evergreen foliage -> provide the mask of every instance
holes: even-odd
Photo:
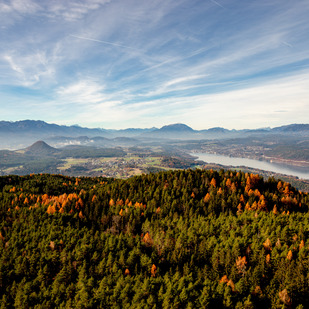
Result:
[[[265,180],[258,175],[232,171],[179,170],[139,176],[125,180],[101,178],[77,178],[50,174],[0,177],[0,308],[6,308],[262,308],[309,308],[309,195],[298,191],[289,184],[272,178]]]

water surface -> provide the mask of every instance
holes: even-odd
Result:
[[[198,159],[206,162],[236,167],[244,166],[246,167],[255,168],[267,171],[288,175],[296,176],[300,178],[307,179],[309,180],[309,167],[302,167],[294,166],[278,163],[274,163],[265,161],[261,161],[252,159],[235,157],[232,157],[221,155],[206,153],[192,153],[192,155],[198,157]]]

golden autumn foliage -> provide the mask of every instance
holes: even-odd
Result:
[[[299,250],[301,250],[305,245],[304,240],[302,240],[299,245]]]
[[[260,195],[260,197],[258,203],[258,208],[259,210],[263,210],[266,211],[267,209],[267,201],[265,199],[264,195]]]
[[[267,253],[266,258],[266,263],[268,264],[269,263],[271,258],[269,253],[268,255]]]
[[[84,207],[84,204],[81,198],[80,197],[76,203],[75,208],[79,210],[79,209]]]
[[[281,181],[279,181],[277,185],[278,192],[279,190],[281,193],[283,186],[283,185]]]
[[[219,283],[227,283],[229,281],[227,276],[225,275],[220,279]]]
[[[146,205],[141,204],[143,203],[136,202],[134,205],[135,208],[144,208],[145,210],[146,206]]]
[[[54,250],[55,248],[55,242],[54,241],[50,241],[49,247],[50,245],[51,250]]]
[[[257,189],[254,190],[254,195],[258,197],[262,196],[261,195],[260,191]]]
[[[210,198],[211,198],[209,193],[207,193],[204,198],[204,202],[207,203],[209,202]]]
[[[229,177],[226,181],[225,185],[229,188],[231,188],[232,183]]]
[[[213,177],[210,183],[211,186],[216,187],[216,179],[214,178]]]
[[[279,292],[279,297],[281,301],[282,302],[286,305],[290,306],[292,303],[292,301],[287,291],[287,289],[285,289]]]
[[[157,266],[156,268],[155,264],[153,264],[151,270],[151,276],[154,277],[155,277],[156,273]]]
[[[286,184],[285,182],[284,187],[285,185],[283,193],[288,196],[289,195],[293,192],[290,191],[289,184]]]
[[[248,193],[247,191],[248,196],[253,196],[254,195],[254,191],[251,189],[249,189]]]
[[[243,212],[242,209],[242,205],[240,202],[237,207],[237,215],[239,215]]]
[[[230,188],[233,193],[237,191],[237,188],[234,182],[233,182]]]
[[[250,206],[249,202],[247,202],[245,208],[245,210],[251,210],[251,206]]]
[[[257,210],[258,206],[258,205],[255,200],[251,206],[252,211],[253,210]]]
[[[291,250],[290,249],[287,255],[287,259],[289,260],[292,260],[293,256],[293,254]]]
[[[123,206],[124,204],[123,200],[121,198],[120,200],[118,199],[117,198],[116,205]]]
[[[251,294],[256,295],[262,295],[262,291],[260,286],[256,286],[253,293]]]
[[[242,256],[239,256],[236,261],[236,266],[238,270],[239,273],[244,274],[246,270],[247,261],[246,260],[246,256],[240,257]]]
[[[147,232],[144,236],[142,240],[145,244],[150,245],[154,244],[153,243],[153,241],[149,233]]]
[[[268,237],[265,242],[264,241],[263,245],[266,250],[271,250],[272,245],[270,240],[269,239]]]
[[[47,209],[47,213],[50,214],[54,214],[56,211],[56,207],[53,205],[49,205]]]
[[[234,282],[230,279],[227,283],[227,286],[230,286],[233,292],[235,292],[236,291]]]
[[[250,174],[249,176],[248,174],[246,181],[245,192],[248,193],[250,189],[254,189],[256,187],[260,180],[260,176],[257,174]]]

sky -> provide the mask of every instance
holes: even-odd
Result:
[[[303,0],[151,0],[0,0],[0,120],[13,121],[31,119],[66,125],[78,124],[83,127],[113,129],[161,127],[168,124],[183,123],[197,130],[219,127],[234,129],[273,127],[295,123],[309,123],[309,0]]]

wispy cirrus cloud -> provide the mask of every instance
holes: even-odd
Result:
[[[59,17],[63,18],[67,21],[76,21],[82,18],[90,12],[98,9],[102,6],[112,1],[110,0],[86,0],[79,2],[72,0],[66,1],[56,0],[48,3],[46,7],[46,15],[50,18],[59,18]]]
[[[53,65],[55,60],[52,55],[48,55],[43,51],[36,51],[30,54],[26,55],[25,54],[21,55],[18,51],[10,51],[9,53],[2,55],[2,59],[8,64],[11,71],[10,78],[6,77],[6,82],[10,82],[11,84],[18,85],[26,87],[30,87],[34,86],[39,83],[42,79],[46,79],[50,80],[54,76],[55,72]]]
[[[271,123],[275,126],[282,124],[282,118],[285,123],[293,123],[295,118],[302,122],[306,122],[309,111],[308,99],[309,93],[307,87],[309,80],[309,73],[303,73],[287,78],[280,78],[273,81],[256,85],[247,85],[237,90],[232,90],[219,93],[202,94],[189,96],[179,95],[176,100],[172,97],[164,97],[156,98],[152,96],[144,97],[138,102],[127,96],[123,93],[119,95],[105,93],[105,88],[92,81],[84,80],[65,88],[60,88],[52,108],[60,110],[67,109],[76,111],[75,117],[69,117],[65,120],[73,124],[77,118],[81,124],[97,126],[103,122],[105,128],[147,127],[151,125],[162,126],[167,123],[184,122],[196,129],[201,129],[219,126],[223,126],[229,129],[253,128],[266,126]],[[221,117],[212,117],[219,112]]]
[[[36,14],[40,16],[44,16],[51,19],[56,18],[62,18],[66,21],[75,21],[82,18],[91,11],[96,10],[101,6],[107,4],[112,0],[85,0],[81,2],[76,1],[72,0],[64,1],[58,0],[50,1],[46,1],[41,2],[33,0],[11,0],[0,3],[0,14],[8,14],[12,15],[21,14],[31,15]]]
[[[91,105],[102,102],[106,99],[103,93],[104,87],[90,80],[82,80],[75,83],[69,85],[65,87],[60,87],[57,91],[57,98],[62,102],[74,104],[83,104]]]
[[[40,10],[40,5],[34,1],[32,0],[11,0],[9,1],[0,3],[0,14],[3,13],[8,14],[12,13],[25,14],[31,14],[35,13]]]
[[[8,0],[0,3],[0,72],[0,89],[8,101],[20,102],[20,110],[24,101],[30,106],[29,95],[42,110],[49,110],[54,118],[61,110],[61,117],[70,122],[98,126],[134,126],[134,121],[149,126],[149,122],[164,124],[170,121],[191,123],[202,126],[204,122],[203,113],[212,114],[212,120],[230,128],[232,115],[243,127],[251,124],[246,121],[245,113],[253,115],[250,109],[238,104],[236,100],[251,102],[252,110],[259,110],[260,102],[266,102],[277,110],[293,111],[294,101],[305,102],[307,93],[296,88],[296,76],[305,76],[309,68],[309,51],[308,25],[309,3],[305,0],[296,3],[264,0],[256,2],[205,1],[171,0],[145,1],[129,0],[124,2],[103,0],[69,1]],[[256,112],[256,122],[287,120],[284,113],[271,113],[272,117],[266,116]],[[303,113],[293,113],[295,119],[303,119],[301,114],[305,114],[306,104],[297,106]],[[286,89],[275,87],[274,81],[279,82]],[[281,100],[286,105],[281,108],[276,104]],[[242,116],[238,118],[237,109]]]

